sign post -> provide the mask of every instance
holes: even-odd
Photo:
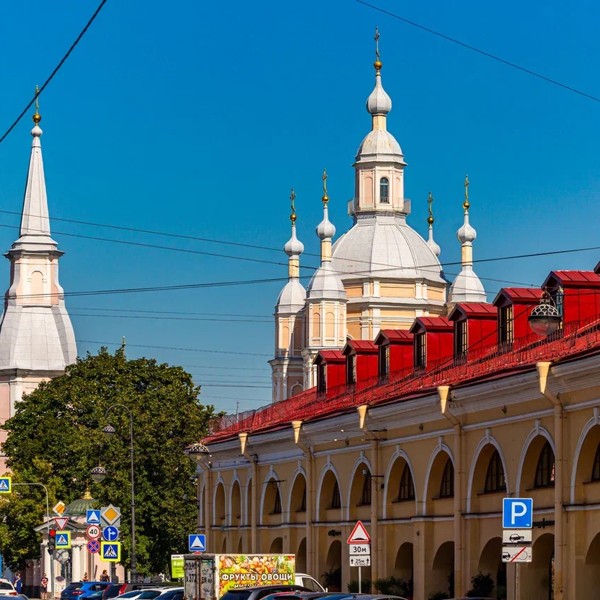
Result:
[[[365,567],[370,566],[371,562],[370,548],[371,540],[367,531],[361,521],[357,521],[347,541],[349,548],[349,561],[351,567],[358,567],[358,593],[362,593],[361,571],[361,567]]]
[[[514,563],[513,597],[517,598],[517,563],[532,562],[532,538],[533,516],[533,500],[529,498],[504,498],[502,514],[503,535],[502,546],[502,562],[507,563]]]

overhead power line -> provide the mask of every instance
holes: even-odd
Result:
[[[50,82],[58,72],[66,61],[72,52],[79,43],[108,0],[101,0],[97,8],[75,40],[49,76],[36,92],[33,97],[15,120],[0,138],[0,142],[1,144],[4,140],[16,126],[24,116],[35,101],[38,96],[42,93]]]
[[[363,0],[355,0],[359,3],[381,13],[450,42],[517,70],[542,80],[546,82],[589,99],[600,103],[600,98],[597,97],[547,76],[491,53],[466,43],[462,41],[420,24],[370,3]]]

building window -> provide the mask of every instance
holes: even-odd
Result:
[[[346,358],[346,385],[352,385],[356,384],[357,379],[356,366],[356,354],[348,354]]]
[[[269,485],[273,486],[275,490],[273,501],[273,508],[270,514],[281,514],[282,511],[281,498],[278,484],[274,481],[270,481]]]
[[[564,292],[563,288],[559,286],[554,290],[550,292],[550,295],[560,316],[563,317],[564,299]]]
[[[411,500],[415,500],[415,495],[414,484],[411,472],[407,464],[405,464],[400,481],[399,490],[398,501]]]
[[[498,341],[500,346],[505,345],[511,345],[514,340],[514,321],[513,306],[509,304],[508,306],[500,307],[498,314]]]
[[[318,365],[317,378],[317,389],[318,393],[326,393],[326,364],[322,363]]]
[[[547,440],[541,451],[537,464],[534,483],[534,488],[546,487],[550,487],[554,485],[555,471],[555,461],[554,454],[550,445]]]
[[[426,333],[420,333],[414,336],[414,364],[416,369],[425,368],[426,366]]]
[[[439,497],[442,498],[449,498],[454,496],[454,470],[453,466],[452,461],[448,458],[445,465],[442,476],[441,481]]]
[[[600,443],[596,450],[593,465],[591,479],[593,481],[600,481]]]
[[[297,510],[297,512],[306,512],[306,487],[304,487],[300,505]]]
[[[488,493],[502,491],[506,491],[506,486],[504,472],[500,456],[496,449],[493,454],[488,465],[485,482],[484,492]]]
[[[389,376],[390,366],[390,347],[388,343],[379,347],[379,376],[381,381],[387,381]]]
[[[341,508],[341,498],[339,488],[339,484],[336,478],[334,485],[332,494],[331,503],[329,507],[331,509],[336,509]]]
[[[468,346],[468,337],[467,333],[468,331],[466,319],[454,322],[454,355],[455,359],[461,359],[466,358]]]
[[[389,204],[389,179],[383,176],[380,180],[380,202],[383,203]]]
[[[371,479],[372,481],[371,475],[369,471],[365,471],[364,474],[363,486],[360,500],[359,505],[371,505]]]

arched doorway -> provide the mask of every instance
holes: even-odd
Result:
[[[521,582],[520,589],[520,598],[534,598],[537,600],[553,600],[552,586],[554,555],[554,535],[549,532],[540,536],[534,543],[532,549],[532,562],[527,565],[528,569],[522,569],[520,578]]]
[[[483,550],[480,556],[478,567],[478,574],[488,575],[492,578],[495,587],[493,593],[494,598],[506,599],[507,595],[506,572],[506,563],[501,561],[502,545],[502,540],[499,536],[488,541]]]
[[[436,553],[433,562],[431,571],[428,576],[426,584],[426,593],[427,597],[432,594],[443,592],[448,593],[450,597],[454,597],[454,542],[448,541],[441,544]]]
[[[296,552],[296,571],[298,572],[307,573],[307,563],[306,556],[307,552],[306,547],[306,538],[303,538],[300,543]]]
[[[341,561],[342,551],[341,542],[337,540],[331,543],[327,552],[326,565],[326,570],[323,575],[325,587],[330,591],[341,591],[342,583],[342,565]]]
[[[280,537],[276,537],[272,542],[270,548],[269,553],[277,554],[281,554],[283,551],[283,539]]]

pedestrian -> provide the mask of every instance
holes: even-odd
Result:
[[[104,569],[99,579],[102,582],[106,582],[110,581],[110,578],[108,574],[106,569]]]
[[[45,572],[40,580],[40,590],[41,600],[47,600],[47,593],[48,581],[49,581],[46,573]]]
[[[88,574],[86,571],[83,576],[83,577],[82,581],[87,582],[89,581]]]
[[[20,574],[17,572],[15,576],[14,585],[16,591],[20,594],[22,590],[23,583]]]

